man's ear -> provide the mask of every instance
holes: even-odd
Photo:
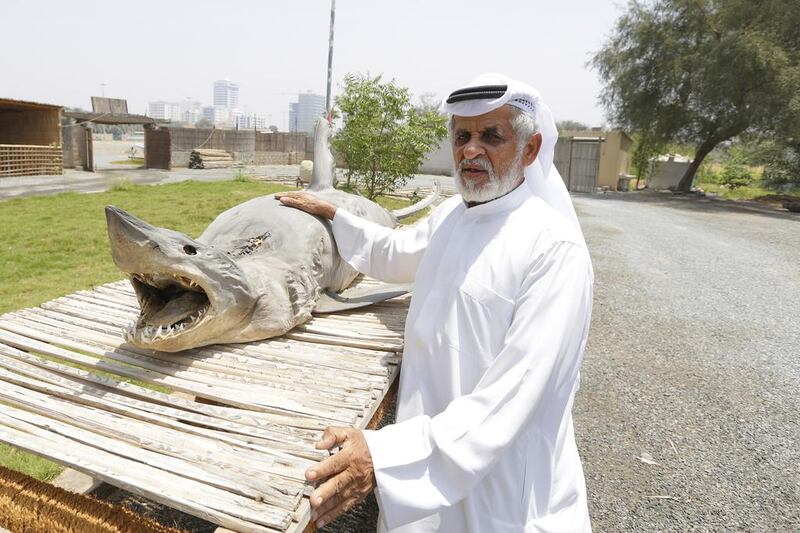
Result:
[[[523,156],[522,158],[523,166],[526,167],[534,162],[540,150],[542,142],[542,134],[537,131],[529,140],[526,144],[523,150]]]

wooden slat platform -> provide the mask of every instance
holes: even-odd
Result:
[[[0,441],[54,460],[105,482],[238,532],[303,531],[309,520],[308,495],[312,489],[304,482],[304,469],[328,455],[312,446],[327,424],[366,427],[397,375],[408,296],[346,313],[319,316],[281,337],[253,343],[211,346],[174,354],[143,350],[124,343],[120,330],[138,315],[138,304],[127,280],[56,299],[35,308],[0,315]]]

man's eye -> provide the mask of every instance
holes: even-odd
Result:
[[[501,135],[495,132],[486,132],[481,136],[483,141],[491,144],[496,145],[501,143],[505,140]]]
[[[459,144],[463,144],[469,141],[470,135],[467,133],[458,133],[456,136],[456,142]]]

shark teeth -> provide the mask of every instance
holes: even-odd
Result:
[[[165,340],[176,336],[201,324],[210,306],[206,305],[180,322],[167,326],[159,325],[161,326],[148,325],[140,327],[138,320],[132,323],[123,330],[123,337],[128,342],[135,340],[151,343],[158,341]]]
[[[164,283],[164,281],[171,278],[173,280],[184,287],[192,290],[203,291],[202,286],[190,278],[172,273],[135,273],[130,275],[130,277],[140,283],[152,286],[158,286]]]

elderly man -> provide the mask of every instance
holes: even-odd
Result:
[[[589,329],[593,282],[591,263],[569,196],[552,162],[557,133],[549,110],[532,87],[499,75],[487,74],[451,94],[443,106],[448,115],[459,195],[445,201],[430,217],[409,230],[392,231],[367,222],[305,193],[280,194],[281,202],[330,219],[340,254],[355,268],[378,279],[415,284],[406,326],[396,423],[375,432],[349,428],[327,428],[317,447],[341,450],[307,471],[307,480],[320,483],[311,496],[312,517],[321,527],[375,489],[381,512],[379,529],[397,532],[581,532],[590,530],[583,473],[575,442],[571,409],[579,378],[579,368]]]

